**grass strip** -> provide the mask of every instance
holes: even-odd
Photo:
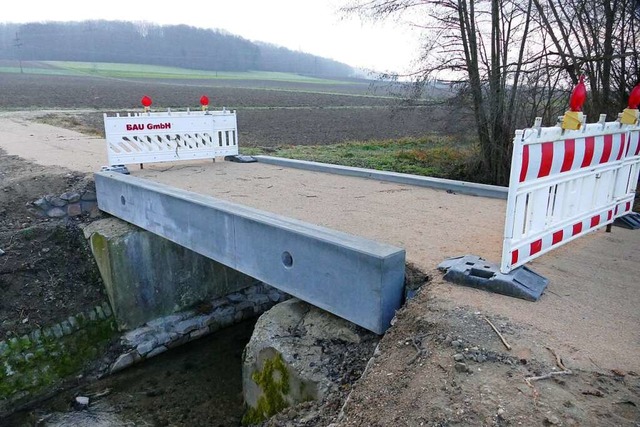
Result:
[[[452,179],[464,179],[469,166],[477,156],[477,152],[472,141],[457,141],[450,137],[438,135],[431,135],[419,138],[405,138],[397,140],[362,141],[351,141],[342,143],[318,146],[282,146],[277,148],[241,147],[242,154],[253,155],[264,154],[279,157],[378,170]]]

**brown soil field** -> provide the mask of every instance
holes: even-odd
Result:
[[[79,77],[20,74],[0,74],[0,110],[43,110],[43,115],[49,114],[49,122],[103,134],[103,114],[141,112],[139,100],[146,94],[154,100],[153,111],[162,111],[168,108],[176,110],[199,109],[198,99],[206,93],[211,101],[211,109],[227,108],[237,110],[240,146],[318,145],[348,141],[413,137],[435,132],[450,134],[464,134],[473,129],[471,114],[463,114],[443,101],[431,106],[407,107],[397,98],[376,96],[386,87],[373,88],[362,84],[328,85],[288,82],[262,82],[262,88],[255,81],[147,80],[128,80],[93,77]],[[61,110],[52,115],[44,110]]]
[[[235,87],[218,86],[219,81],[197,80],[121,79],[89,76],[68,76],[21,74],[0,74],[0,86],[3,90],[0,105],[1,109],[64,108],[126,109],[141,108],[140,100],[145,94],[153,99],[153,109],[177,108],[200,108],[199,99],[204,94],[209,95],[211,108],[219,108],[223,106],[229,109],[238,109],[250,107],[306,107],[391,105],[394,99],[367,95],[367,88],[351,87],[352,93],[356,88],[360,93],[342,94],[338,92],[348,91],[349,86],[341,87],[318,85],[302,87],[296,83],[282,82],[277,88],[274,81],[269,88],[251,88],[251,81],[239,81]]]

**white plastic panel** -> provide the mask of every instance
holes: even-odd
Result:
[[[203,159],[238,154],[238,142],[236,112],[221,111],[219,112],[186,112],[146,113],[123,116],[118,115],[111,117],[104,115],[104,122],[109,165],[161,162],[196,159]]]
[[[623,125],[618,122],[588,124],[579,131],[565,131],[558,126],[517,131],[514,142],[501,267],[501,271],[505,273],[567,242],[611,223],[618,217],[631,212],[640,170],[640,127]]]

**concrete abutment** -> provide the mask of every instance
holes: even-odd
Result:
[[[183,311],[201,303],[239,291],[257,283],[257,280],[147,231],[115,218],[108,218],[93,222],[83,229],[89,243],[105,285],[105,289],[111,303],[116,321],[120,330],[131,330],[157,318]]]

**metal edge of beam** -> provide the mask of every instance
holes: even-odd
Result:
[[[378,334],[385,332],[403,299],[405,249],[248,207],[131,176],[110,172],[96,172],[95,179],[99,208],[104,211],[264,282]]]
[[[296,168],[311,171],[337,174],[348,176],[372,179],[397,183],[431,188],[443,190],[448,190],[463,194],[482,197],[502,199],[507,199],[508,191],[507,187],[430,177],[362,168],[299,160],[260,155],[253,155],[259,162],[286,167]]]

